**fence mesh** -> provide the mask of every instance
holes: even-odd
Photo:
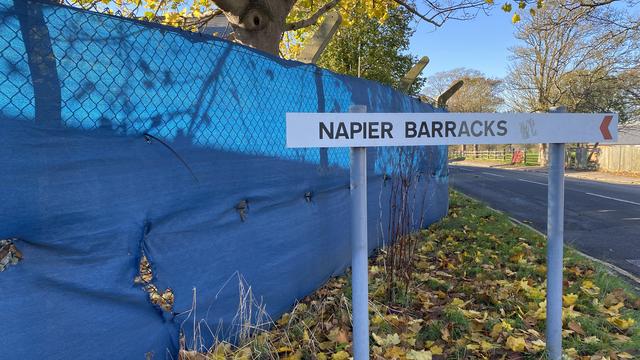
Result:
[[[367,105],[370,112],[419,111],[434,111],[430,107],[376,83],[364,81],[354,81],[310,65],[274,58],[211,36],[115,16],[35,1],[4,1],[0,3],[3,24],[0,42],[5,69],[0,76],[0,111],[4,114],[51,125],[88,130],[107,129],[123,135],[137,135],[148,134],[170,141],[185,139],[202,146],[228,151],[320,162],[319,149],[297,150],[284,148],[284,112],[345,112],[351,104]],[[330,149],[326,160],[330,165],[348,166],[348,151],[344,149]]]

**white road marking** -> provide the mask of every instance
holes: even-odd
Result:
[[[498,177],[506,177],[503,175],[501,175],[488,172],[481,172],[484,174],[493,176]]]
[[[640,267],[640,259],[626,259],[626,261],[636,266]]]
[[[617,210],[604,209],[606,210],[598,210],[597,212],[601,213],[614,212]]]
[[[640,206],[640,203],[618,198],[610,197],[603,195],[592,193],[588,193],[588,192],[585,194],[589,195],[607,199],[631,204]]]
[[[635,217],[637,218],[624,218],[621,220],[628,221],[636,221],[640,220],[640,217]]]
[[[454,168],[460,170],[468,172],[473,172],[473,170],[469,170],[469,169],[462,168],[455,166],[454,167]]]
[[[528,180],[524,179],[517,179],[520,181],[531,183],[537,184],[539,185],[548,186],[546,185],[548,184],[544,183],[533,181]]]

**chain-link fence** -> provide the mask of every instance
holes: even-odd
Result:
[[[277,59],[205,34],[187,32],[156,24],[33,1],[8,1],[3,10],[3,35],[0,39],[6,71],[0,81],[3,90],[0,96],[0,112],[9,116],[30,119],[53,126],[62,126],[87,130],[107,129],[123,135],[149,134],[168,141],[187,138],[194,144],[222,150],[320,162],[320,150],[292,150],[284,148],[284,123],[282,115],[287,112],[345,112],[351,104],[367,105],[370,112],[419,111],[432,111],[430,107],[376,83],[349,79],[309,65]],[[344,149],[328,150],[328,164],[348,166],[348,152]]]
[[[350,262],[348,149],[285,149],[285,113],[290,112],[346,112],[351,105],[366,105],[369,112],[414,112],[434,110],[429,106],[375,82],[343,76],[310,65],[280,59],[210,36],[40,1],[0,0],[0,238],[13,255],[0,275],[2,326],[7,330],[0,342],[6,357],[64,359],[90,357],[142,358],[146,352],[175,355],[181,333],[196,337],[184,321],[193,321],[213,329],[204,343],[219,335],[234,335],[234,316],[238,307],[238,287],[228,281],[232,274],[241,274],[273,317],[285,312],[294,300],[309,294],[329,277],[343,272]],[[404,233],[441,218],[447,209],[446,147],[424,147],[405,152],[391,147],[369,151],[369,229],[371,250],[385,240],[384,233]]]

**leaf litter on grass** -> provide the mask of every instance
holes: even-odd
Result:
[[[384,249],[369,261],[371,358],[391,360],[456,359],[545,359],[546,280],[545,239],[534,231],[514,224],[505,216],[457,192],[451,192],[448,216],[428,229],[415,234],[419,239],[409,288],[401,301],[388,301],[384,270]],[[563,311],[563,345],[566,359],[593,360],[640,359],[640,298],[632,287],[600,266],[567,249],[565,256]],[[352,358],[349,273],[331,280],[274,323],[272,329],[258,335],[238,351],[226,344],[221,357],[209,358],[248,359],[319,359],[344,360]],[[212,352],[221,356],[220,343]]]

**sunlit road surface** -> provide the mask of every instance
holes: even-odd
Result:
[[[640,185],[623,185],[569,178],[565,178],[565,243],[589,255],[617,266],[637,276],[640,276]],[[450,164],[450,183],[453,188],[484,202],[496,209],[503,211],[513,218],[530,225],[546,234],[547,206],[547,174],[541,173],[481,167],[459,166]]]

